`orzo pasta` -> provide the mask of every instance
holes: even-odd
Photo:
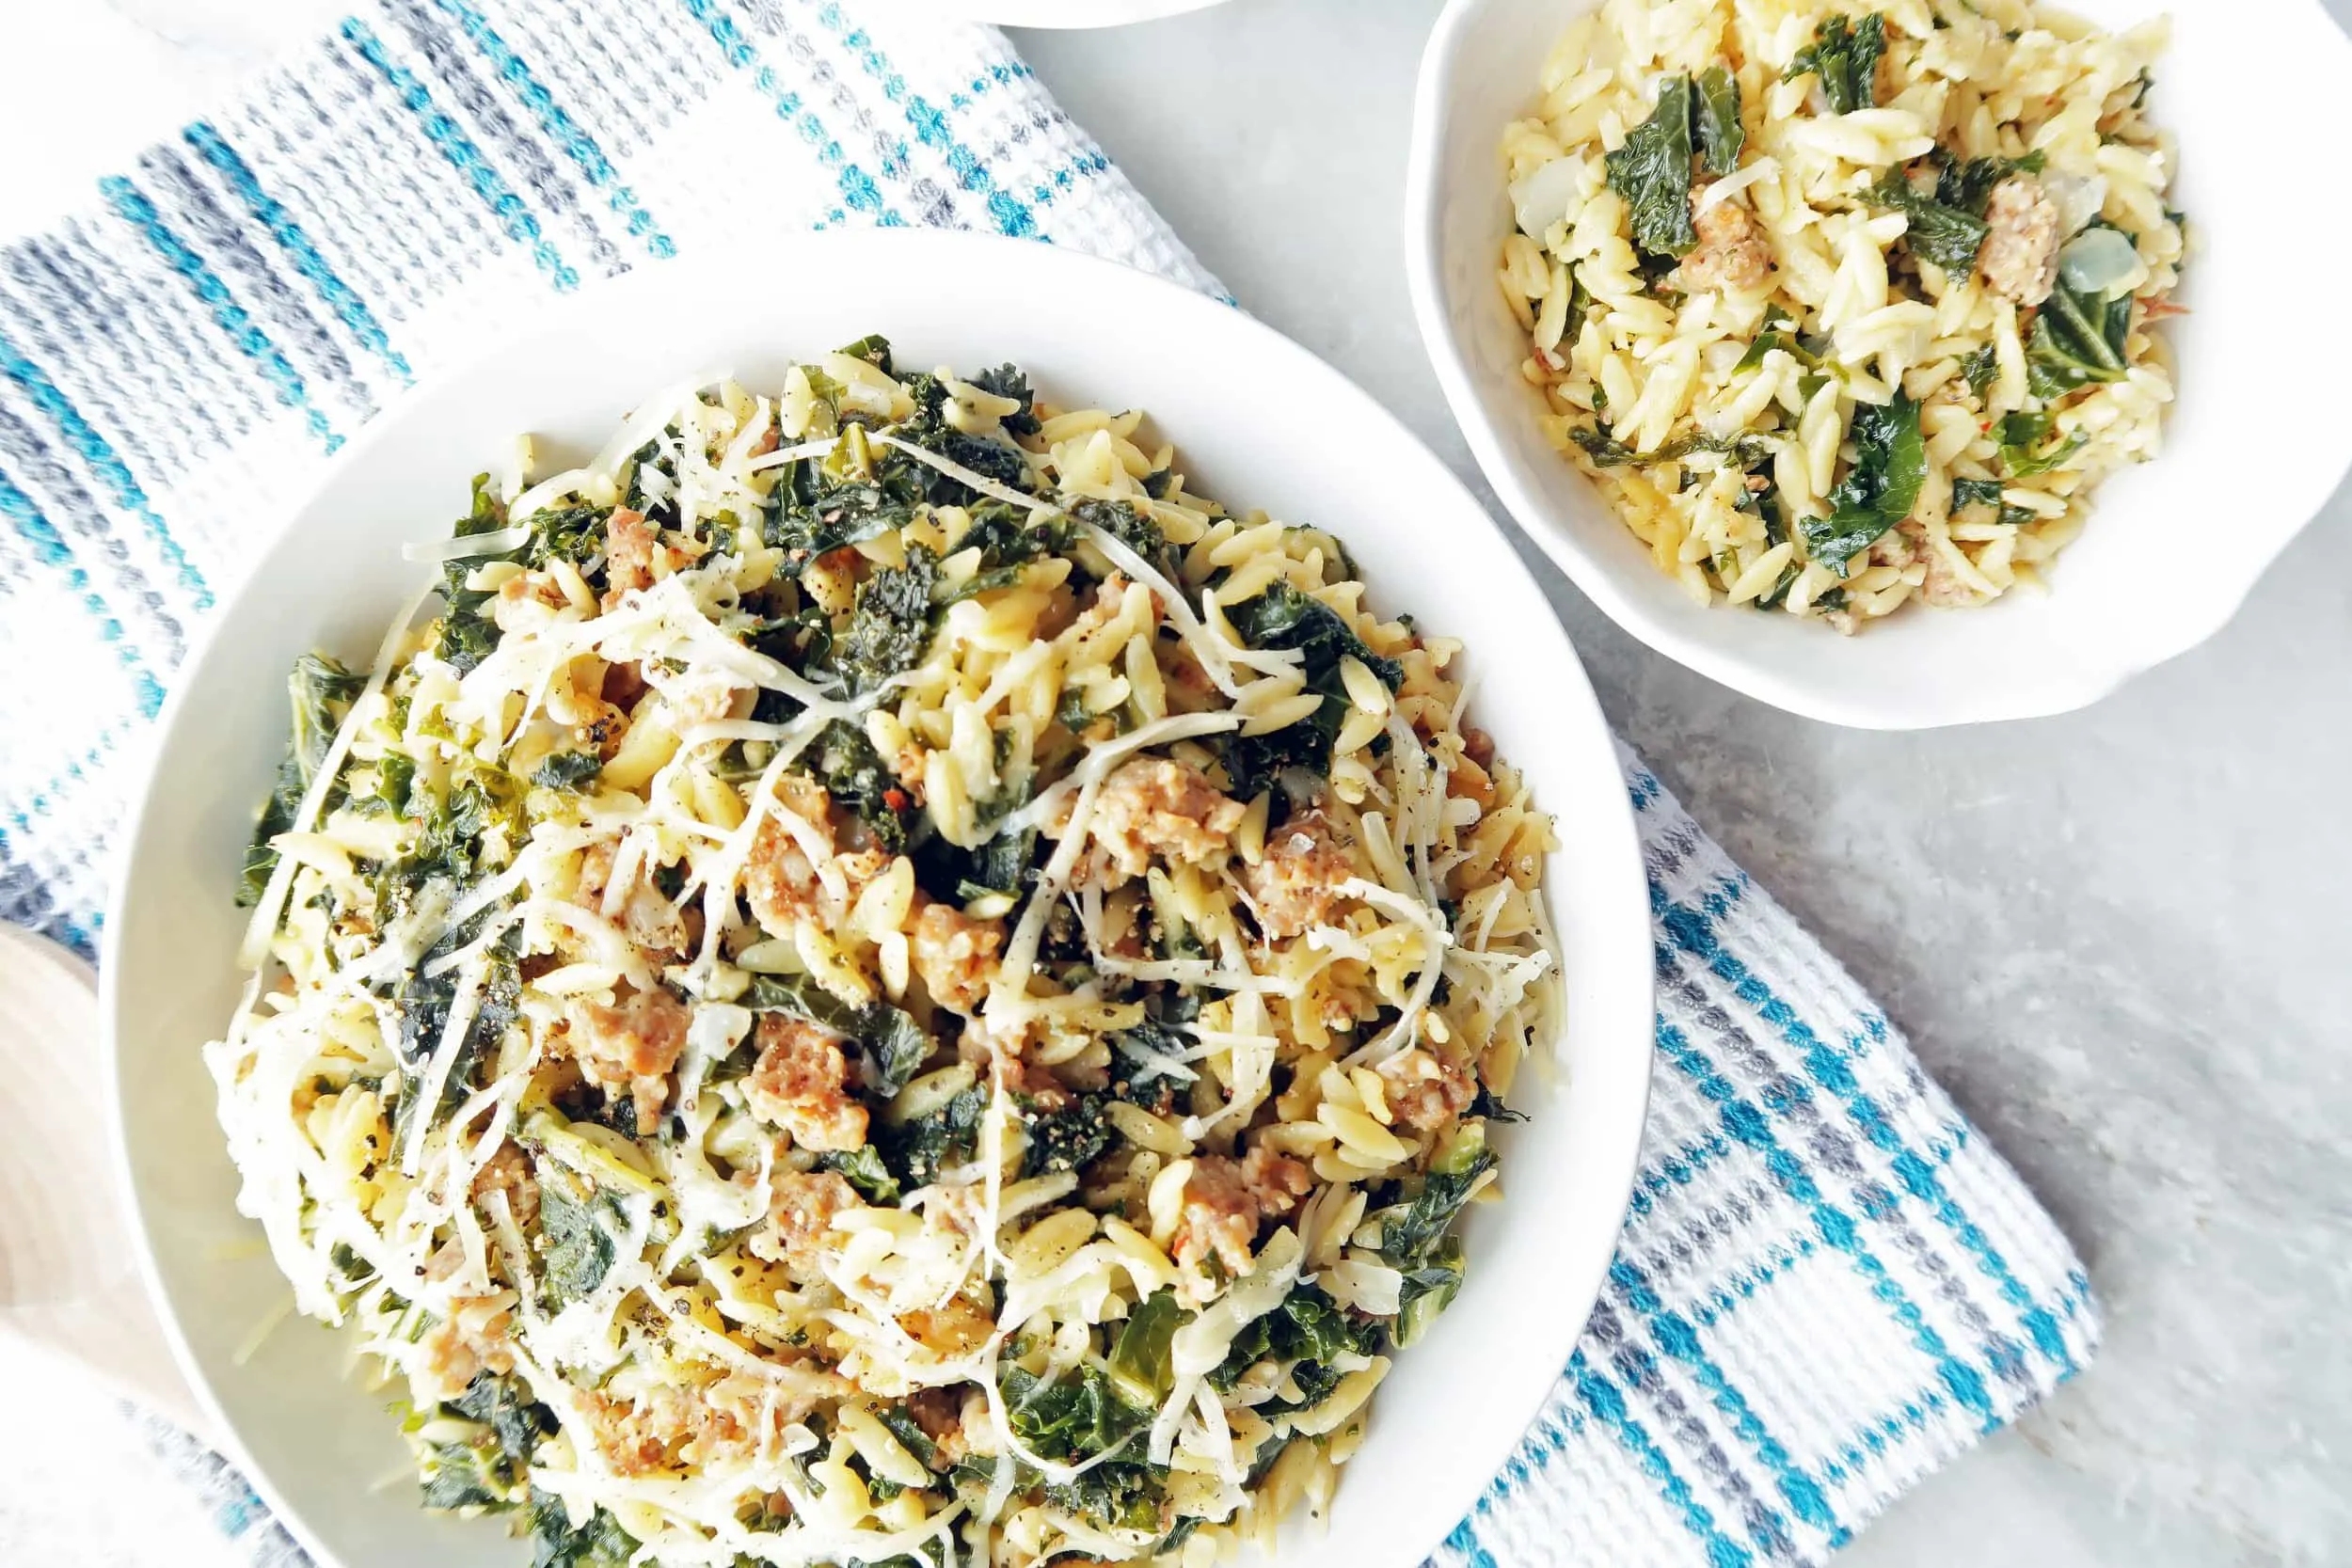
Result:
[[[581,467],[483,481],[438,562],[438,617],[402,616],[365,673],[310,656],[294,672],[295,740],[246,864],[253,987],[210,1059],[243,1192],[306,1314],[343,1323],[401,1391],[428,1507],[506,1514],[543,1564],[1009,1564],[1158,1558],[1199,1565],[1301,1502],[1325,1507],[1382,1375],[1459,1288],[1461,1210],[1496,1191],[1486,1131],[1527,1053],[1558,1028],[1557,966],[1539,879],[1553,830],[1463,711],[1455,644],[1375,615],[1338,541],[1197,498],[1135,415],[1042,407],[1019,371],[903,375],[873,338],[798,366],[767,396],[729,384],[652,399]]]
[[[2042,579],[2052,559],[2083,528],[2093,486],[2120,467],[2156,456],[2174,377],[2155,323],[2174,311],[2185,224],[2165,200],[2174,156],[2145,113],[2165,23],[2111,35],[2024,0],[1611,0],[1570,25],[1544,69],[1541,102],[1503,139],[1518,228],[1503,247],[1501,288],[1531,338],[1523,372],[1546,399],[1546,432],[1598,485],[1656,562],[1698,600],[1780,610],[1848,631],[1906,605],[1975,606]]]

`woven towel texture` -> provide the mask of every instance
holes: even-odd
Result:
[[[410,386],[558,291],[780,225],[950,225],[1077,246],[1216,293],[1218,286],[992,31],[933,24],[886,0],[380,0],[102,187],[88,214],[0,253],[0,659],[40,676],[0,689],[0,915],[94,951],[106,862],[151,719],[216,595],[342,443]],[[1517,1455],[1438,1553],[1440,1563],[1679,1565],[1820,1561],[1906,1486],[2028,1406],[2086,1363],[2098,1332],[2087,1282],[2065,1240],[1841,969],[1715,847],[1630,755],[1623,760],[1648,856],[1661,995],[1652,1123],[1620,1253],[1586,1336]],[[258,1564],[296,1563],[300,1553],[234,1474],[173,1433],[156,1433]]]

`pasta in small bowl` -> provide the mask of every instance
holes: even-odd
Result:
[[[1607,611],[1657,648],[1747,693],[1819,719],[1899,729],[2067,710],[2211,634],[2334,486],[2352,454],[2304,348],[2266,326],[2267,214],[2284,202],[2327,233],[2325,254],[2352,239],[2345,211],[2298,196],[2289,170],[2257,171],[2254,128],[2273,97],[2246,75],[2252,40],[2221,5],[2101,4],[2086,19],[2030,0],[1456,0],[1425,55],[1408,192],[1408,268],[1425,343],[1480,463],[1520,521]],[[2323,81],[2352,48],[2315,6],[2284,6],[2259,54]],[[2352,330],[2333,321],[2317,329],[2341,353]]]

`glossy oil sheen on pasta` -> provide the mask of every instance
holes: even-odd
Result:
[[[1042,408],[1019,371],[902,375],[879,338],[801,364],[768,396],[729,385],[656,396],[587,464],[530,483],[528,447],[431,557],[439,574],[362,673],[313,655],[294,672],[294,741],[246,866],[252,986],[211,1063],[243,1192],[305,1314],[354,1325],[373,1364],[401,1386],[427,1507],[506,1514],[542,1564],[1030,1564],[1060,1557],[1205,1562],[1300,1503],[1325,1508],[1383,1374],[1459,1288],[1461,1210],[1496,1193],[1486,1132],[1530,1048],[1556,1037],[1559,977],[1538,879],[1553,830],[1463,713],[1455,644],[1372,614],[1343,547],[1327,533],[1224,513],[1139,441],[1139,416]]]
[[[1699,601],[1780,610],[1848,631],[1910,604],[1971,607],[2042,580],[2053,557],[2083,529],[2092,487],[2119,467],[2156,456],[2174,380],[2155,323],[2170,312],[2185,234],[2165,200],[2174,157],[2145,113],[2166,23],[2111,36],[2026,0],[1906,0],[1874,7],[1820,0],[1611,0],[1569,27],[1546,66],[1540,104],[1503,139],[1518,228],[1503,248],[1501,287],[1531,338],[1523,372],[1547,399],[1546,433],[1597,482],[1656,562]]]

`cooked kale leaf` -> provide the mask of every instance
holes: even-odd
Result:
[[[430,977],[425,971],[432,961],[471,942],[493,911],[486,911],[442,937],[405,976],[391,998],[399,1026],[397,1048],[402,1069],[400,1093],[391,1122],[395,1146],[405,1148],[418,1116],[429,1114],[428,1124],[453,1110],[476,1085],[473,1081],[481,1063],[493,1056],[517,1017],[521,985],[514,958],[503,944],[493,944],[486,954],[486,974],[451,1063],[437,1103],[425,1106],[421,1082],[447,1033],[462,975],[456,968]]]
[[[1918,191],[1901,169],[1890,169],[1869,193],[1872,203],[1903,214],[1908,225],[1903,240],[1912,256],[1933,264],[1958,279],[1973,272],[1990,229],[1981,217]]]
[[[2128,292],[2109,299],[2077,293],[2061,280],[2038,312],[2026,346],[2029,387],[2037,397],[2049,400],[2088,385],[2122,381],[2127,372],[2126,348],[2133,301]]]
[[[961,1091],[940,1108],[894,1127],[884,1123],[875,1125],[869,1134],[872,1146],[878,1149],[891,1175],[905,1188],[927,1185],[944,1166],[969,1156],[976,1147],[981,1120],[991,1098],[987,1089],[977,1085]]]
[[[1006,442],[961,432],[947,421],[944,411],[947,397],[946,386],[930,374],[908,377],[903,386],[918,405],[914,416],[891,434],[934,452],[995,483],[1025,492],[1031,489],[1026,457],[1019,449]],[[921,480],[924,498],[935,505],[971,505],[988,494],[904,454],[893,452],[893,459],[914,465],[926,477]]]
[[[1103,1097],[1089,1094],[1073,1096],[1066,1104],[1047,1110],[1017,1101],[1026,1144],[1020,1171],[1024,1178],[1047,1173],[1078,1170],[1101,1155],[1114,1136],[1105,1117]]]
[[[1426,1173],[1422,1189],[1400,1214],[1392,1213],[1383,1221],[1379,1252],[1393,1266],[1408,1272],[1428,1266],[1481,1177],[1498,1162],[1486,1145],[1483,1124],[1466,1124],[1457,1129]]]
[[[1638,248],[1652,256],[1680,258],[1695,246],[1697,238],[1691,213],[1692,85],[1689,75],[1676,75],[1661,83],[1653,115],[1629,134],[1620,149],[1606,154],[1607,183],[1629,206],[1632,240]]]
[[[1402,685],[1404,668],[1396,661],[1373,653],[1333,610],[1287,582],[1279,581],[1262,594],[1227,609],[1228,617],[1244,641],[1253,648],[1296,650],[1302,654],[1306,688],[1325,698],[1312,714],[1286,727],[1257,736],[1229,736],[1224,744],[1224,761],[1234,796],[1246,800],[1276,785],[1283,769],[1299,767],[1320,779],[1328,775],[1333,743],[1351,705],[1339,670],[1344,657],[1355,657],[1392,692]]]
[[[1171,1352],[1174,1331],[1191,1316],[1176,1301],[1171,1289],[1164,1289],[1137,1303],[1122,1325],[1107,1358],[1108,1372],[1121,1393],[1136,1404],[1155,1408],[1173,1386]]]
[[[235,902],[248,907],[260,901],[279,857],[271,840],[292,828],[296,814],[349,708],[366,684],[366,675],[349,671],[326,655],[311,653],[298,657],[287,681],[293,722],[287,752],[279,767],[276,786],[262,815],[246,855]]]
[[[1458,1240],[1449,1236],[1434,1250],[1425,1264],[1406,1274],[1399,1296],[1400,1310],[1392,1337],[1399,1350],[1415,1343],[1458,1292],[1464,1277],[1464,1259]]]
[[[787,568],[796,574],[831,550],[869,539],[910,523],[919,506],[976,506],[990,498],[922,459],[853,431],[832,453],[784,464],[762,523],[767,543],[787,553]],[[916,405],[911,417],[888,429],[895,438],[933,452],[1000,485],[1030,492],[1026,456],[1013,445],[957,431],[944,417],[947,389],[935,376],[911,375],[902,385]],[[853,424],[874,425],[872,415],[850,415]]]
[[[627,1568],[639,1544],[623,1529],[612,1513],[598,1507],[587,1524],[574,1529],[564,1503],[558,1497],[532,1489],[526,1516],[532,1546],[532,1568]]]
[[[1156,1559],[1168,1558],[1178,1553],[1204,1521],[1198,1516],[1186,1514],[1179,1517],[1164,1535],[1150,1547],[1147,1556]],[[1254,1486],[1263,1478],[1260,1473],[1247,1477],[1248,1485]],[[1272,1439],[1277,1446],[1286,1445],[1288,1439]]]
[[[537,511],[522,520],[532,531],[532,538],[512,557],[530,569],[542,570],[558,559],[582,569],[605,548],[612,510],[583,505]],[[480,560],[468,562],[469,566],[479,566]]]
[[[901,1194],[900,1184],[884,1161],[879,1149],[870,1144],[854,1149],[828,1151],[818,1157],[818,1168],[837,1173],[871,1205],[896,1205]]]
[[[666,472],[657,467],[662,452],[661,439],[649,439],[630,455],[627,465],[628,480],[623,498],[625,506],[667,526],[675,522],[675,515],[674,490]],[[665,430],[664,436],[675,442],[678,435],[675,422]],[[660,476],[660,486],[649,485],[646,482],[648,475]],[[658,487],[663,499],[657,501],[654,497]]]
[[[471,672],[497,643],[499,632],[488,612],[496,593],[467,588],[466,581],[483,562],[482,557],[445,562],[442,570],[444,609],[434,653],[463,674]],[[472,485],[472,506],[469,515],[455,523],[453,536],[462,538],[500,531],[506,526],[505,509],[492,491],[488,474],[475,475]]]
[[[937,578],[937,556],[920,545],[907,550],[903,565],[878,568],[859,586],[850,622],[832,650],[832,663],[851,694],[866,693],[920,662],[933,629],[932,595]]]
[[[1577,426],[1569,429],[1570,437],[1597,467],[1607,467],[1645,461],[1663,461],[1660,458],[1645,459],[1633,449],[1617,440],[1607,426],[1597,423],[1591,427]]]
[[[2049,413],[2018,413],[2006,416],[1998,428],[2000,455],[2004,469],[2012,480],[2035,477],[2061,467],[2088,440],[2080,433],[2054,446],[2045,445],[2055,427],[2055,416]]]
[[[1768,548],[1789,540],[1784,499],[1767,472],[1763,489],[1744,492],[1738,508],[1763,519]],[[1750,603],[1757,610],[1769,610],[1781,606],[1804,571],[1804,562],[1791,559],[1770,589]],[[1507,1109],[1482,1085],[1470,1115],[1504,1120],[1524,1119],[1519,1114]]]
[[[885,1405],[875,1409],[873,1413],[909,1452],[929,1469],[937,1461],[937,1448],[930,1436],[925,1433],[910,1412],[904,1406]]]
[[[1821,353],[1827,344],[1819,341],[1810,344],[1797,335],[1794,322],[1784,316],[1776,314],[1767,321],[1765,327],[1751,343],[1735,368],[1737,373],[1758,368],[1770,353],[1776,349],[1787,353],[1807,371],[1819,371],[1821,361]]]
[[[1069,517],[1061,513],[1034,514],[999,500],[986,499],[968,509],[974,523],[949,546],[952,554],[977,549],[980,562],[971,576],[944,592],[940,598],[943,605],[1017,584],[1030,562],[1069,550],[1077,534]]]
[[[594,751],[566,751],[548,753],[532,775],[532,783],[539,785],[567,791],[578,791],[600,774],[603,766],[601,757]]]
[[[1954,481],[1951,507],[1954,512],[1977,505],[1998,507],[2001,503],[2003,486],[2000,481],[1962,478]]]
[[[828,552],[896,531],[913,519],[922,485],[905,471],[920,467],[901,453],[887,453],[898,464],[876,464],[877,476],[888,471],[901,483],[888,485],[839,464],[837,458],[802,457],[785,465],[773,488],[763,521],[765,543],[787,553],[786,568],[796,574]]]
[[[1876,70],[1885,51],[1885,17],[1874,11],[1857,23],[1844,15],[1832,17],[1818,25],[1813,44],[1796,54],[1782,79],[1791,81],[1808,72],[1817,74],[1831,112],[1843,115],[1876,105]]]
[[[575,1196],[564,1176],[550,1176],[540,1182],[542,1227],[548,1243],[542,1260],[542,1288],[549,1311],[559,1310],[592,1294],[603,1282],[616,1259],[620,1217],[612,1199],[590,1187],[584,1196]]]
[[[529,1465],[541,1435],[554,1429],[544,1409],[531,1402],[527,1387],[515,1378],[478,1372],[458,1399],[446,1402],[444,1410],[489,1429],[484,1435],[465,1442],[441,1442],[432,1445],[422,1486],[424,1507],[434,1509],[480,1508],[494,1512],[508,1511],[525,1500]]]
[[[1074,502],[1068,511],[1073,520],[1100,528],[1134,550],[1163,575],[1172,579],[1178,576],[1179,564],[1154,517],[1124,501],[1089,499]]]
[[[1059,514],[1036,515],[992,498],[966,509],[972,524],[951,546],[952,552],[978,549],[982,574],[1016,567],[1068,549],[1075,535],[1067,517]]]
[[[1999,373],[1996,347],[1988,342],[1963,358],[1961,363],[1961,373],[1980,404]]]
[[[1951,509],[1954,514],[1973,506],[1989,507],[1996,512],[1996,522],[2005,525],[2014,525],[2030,520],[2035,515],[2030,509],[2004,503],[2003,495],[2004,485],[2000,481],[1962,478],[1954,482]]]
[[[500,769],[481,767],[436,790],[418,784],[411,775],[400,786],[401,813],[419,825],[403,857],[378,864],[373,875],[374,925],[381,930],[408,909],[422,889],[436,881],[463,884],[480,872],[484,834],[496,826],[510,844],[520,844],[528,835],[523,811],[523,783]]]
[[[421,1481],[421,1506],[434,1510],[478,1508],[495,1512],[514,1507],[516,1484],[494,1445],[445,1442],[431,1445]]]
[[[1523,1122],[1530,1119],[1526,1114],[1510,1108],[1500,1096],[1483,1083],[1478,1086],[1467,1116],[1497,1122]]]
[[[1167,1474],[1160,1466],[1114,1460],[1082,1473],[1072,1481],[1047,1484],[1042,1490],[1047,1502],[1114,1529],[1158,1530],[1161,1527]]]
[[[443,610],[434,653],[462,673],[469,673],[496,646],[500,634],[491,613],[497,592],[466,586],[481,566],[503,562],[540,571],[558,559],[580,568],[592,588],[602,581],[602,570],[589,568],[605,547],[612,509],[582,505],[541,509],[523,518],[510,518],[505,506],[495,496],[487,473],[473,479],[471,509],[454,526],[453,537],[463,538],[501,531],[516,522],[530,529],[530,537],[521,544],[501,553],[467,556],[443,562]],[[632,479],[632,499],[640,498]]]
[[[755,1012],[778,1011],[796,1017],[847,1039],[857,1048],[862,1062],[865,1086],[880,1100],[893,1097],[913,1078],[933,1048],[933,1038],[904,1010],[880,1000],[861,1006],[844,1003],[808,976],[755,974],[738,1004]]]
[[[1319,1286],[1307,1284],[1296,1287],[1279,1307],[1247,1324],[1232,1342],[1224,1359],[1207,1374],[1207,1382],[1220,1391],[1231,1391],[1254,1366],[1269,1360],[1286,1364],[1303,1397],[1288,1405],[1279,1401],[1261,1408],[1269,1413],[1284,1408],[1308,1408],[1326,1398],[1340,1375],[1329,1364],[1344,1352],[1369,1355],[1378,1343],[1377,1324],[1352,1316]]]
[[[1735,173],[1745,139],[1740,82],[1725,66],[1708,68],[1698,76],[1695,107],[1698,145],[1708,170],[1719,175]]]
[[[962,903],[992,894],[1017,895],[1035,880],[1034,861],[1040,835],[1036,830],[1005,830],[974,849],[966,850],[935,834],[912,852],[918,883],[934,898]]]
[[[1163,1115],[1171,1107],[1176,1088],[1183,1080],[1177,1075],[1191,1070],[1182,1067],[1184,1056],[1193,1042],[1174,1025],[1190,1020],[1148,1015],[1136,1026],[1106,1037],[1118,1059],[1110,1089],[1113,1097]],[[1162,1001],[1155,995],[1146,1006]],[[1197,999],[1185,998],[1197,1009]]]
[[[1705,452],[1731,456],[1741,468],[1755,467],[1772,459],[1775,451],[1774,444],[1764,436],[1745,435],[1727,439],[1696,433],[1671,440],[1652,453],[1640,453],[1619,442],[1605,426],[1571,428],[1570,436],[1597,467],[1606,467],[1630,463],[1645,466],[1679,461],[1695,453]]]
[[[926,1469],[932,1467],[937,1453],[936,1447],[904,1406],[880,1405],[869,1411]],[[869,1494],[876,1502],[886,1502],[909,1489],[904,1483],[868,1473],[865,1479]],[[899,1558],[887,1560],[873,1568],[883,1568],[895,1561],[911,1568],[940,1568],[930,1557],[914,1558],[902,1554]]]
[[[1981,219],[1986,214],[1992,193],[2001,182],[2018,173],[2038,174],[2046,167],[2046,157],[2038,150],[2017,160],[1991,156],[1962,160],[1944,155],[1936,190],[1936,199],[1947,207],[1958,209]]]
[[[838,352],[847,356],[866,360],[886,376],[896,376],[893,350],[889,340],[882,334],[870,334],[842,347]]]
[[[971,376],[971,385],[993,395],[1016,401],[1022,405],[1017,413],[1005,416],[1001,421],[1003,428],[1014,436],[1035,435],[1041,424],[1034,413],[1034,393],[1024,371],[1014,364],[1007,363],[992,369],[984,370]]]
[[[1807,517],[1800,524],[1810,559],[1844,575],[1847,564],[1889,530],[1908,517],[1923,487],[1927,465],[1918,402],[1899,391],[1887,405],[1857,404],[1849,432],[1859,454],[1850,472],[1826,498],[1833,510],[1827,517]]]
[[[353,797],[351,802],[355,808],[367,815],[406,816],[414,785],[415,765],[414,760],[400,752],[388,752],[375,762],[375,786],[365,797]]]
[[[857,816],[882,847],[895,852],[904,847],[915,812],[908,797],[862,729],[847,720],[829,722],[803,752],[800,768],[823,785],[834,804]]]
[[[541,1418],[546,1412],[530,1399],[528,1386],[514,1378],[485,1371],[477,1373],[459,1399],[449,1403],[459,1415],[490,1427],[503,1457],[516,1465],[528,1465],[540,1435],[553,1429]]]
[[[1938,149],[1931,156],[1939,166],[1932,191],[1921,191],[1902,169],[1890,169],[1871,191],[1871,200],[1877,205],[1903,213],[1910,222],[1904,242],[1913,254],[1960,277],[1974,268],[1990,230],[1984,220],[1993,190],[2014,174],[2039,172],[2046,166],[2044,156],[2038,152],[2014,160],[2000,157],[1955,158]]]
[[[1119,1448],[1149,1426],[1154,1412],[1149,1407],[1129,1402],[1120,1395],[1107,1371],[1089,1363],[1048,1382],[1016,1365],[1007,1368],[1001,1379],[1009,1426],[1030,1449],[1045,1459],[1079,1462]]]

